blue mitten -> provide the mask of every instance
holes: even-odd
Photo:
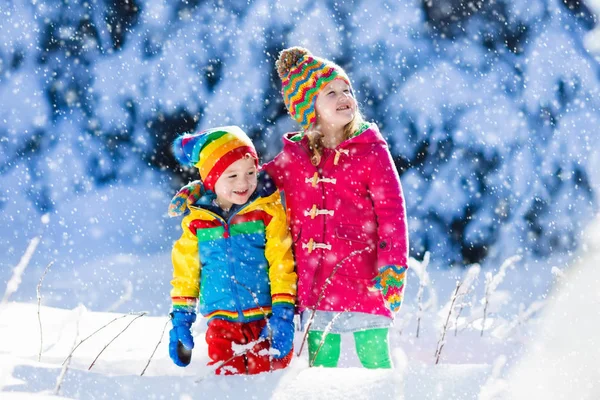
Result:
[[[294,307],[291,305],[276,305],[272,307],[272,313],[267,326],[265,326],[261,332],[260,337],[269,339],[271,343],[271,348],[277,350],[280,354],[272,354],[273,358],[280,359],[288,355],[292,349],[295,329],[294,322]]]
[[[191,325],[196,321],[196,314],[192,312],[173,311],[171,314],[173,328],[170,331],[169,353],[170,357],[176,365],[183,367],[187,366],[191,360],[191,351],[194,346],[194,341],[191,332]]]

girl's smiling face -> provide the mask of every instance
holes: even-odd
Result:
[[[346,82],[340,79],[335,79],[324,87],[319,93],[316,100],[315,105],[317,116],[317,124],[323,127],[337,129],[342,128],[352,121],[356,112],[357,104],[351,92],[350,87]]]
[[[228,210],[234,204],[240,205],[246,203],[257,187],[257,171],[255,158],[249,157],[245,157],[234,162],[224,171],[215,184],[215,192],[217,196],[217,204],[223,209]]]

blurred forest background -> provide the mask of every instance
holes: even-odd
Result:
[[[270,160],[281,148],[281,135],[298,128],[285,111],[273,62],[281,49],[298,44],[345,67],[351,78],[361,109],[368,119],[377,123],[389,143],[403,184],[408,208],[412,256],[420,258],[429,250],[433,261],[447,266],[503,259],[518,252],[541,258],[574,250],[582,229],[598,207],[598,147],[600,63],[586,48],[584,38],[598,21],[585,2],[572,0],[421,1],[247,0],[221,1],[100,0],[8,1],[0,5],[0,208],[6,232],[0,239],[1,253],[10,255],[4,265],[14,265],[32,232],[39,230],[41,216],[58,214],[59,225],[67,228],[70,216],[95,207],[104,199],[103,188],[121,188],[144,209],[148,188],[158,187],[163,195],[156,203],[163,215],[171,194],[181,185],[196,177],[194,171],[179,170],[168,148],[176,134],[226,124],[241,125],[255,141],[263,161]],[[94,217],[112,224],[138,224],[140,215],[117,217],[119,206]],[[78,220],[66,229],[67,236],[89,235],[91,226]],[[175,237],[163,236],[147,243],[166,251]],[[56,252],[82,251],[67,239]],[[103,239],[102,227],[92,238]],[[143,229],[136,240],[145,242]]]

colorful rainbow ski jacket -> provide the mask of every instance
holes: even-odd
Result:
[[[226,219],[217,214],[212,203],[216,196],[213,192],[208,192],[189,208],[189,212],[182,221],[183,234],[175,243],[172,250],[173,276],[171,293],[173,310],[194,312],[199,297],[199,311],[208,320],[217,318],[238,322],[246,322],[263,318],[271,314],[271,306],[280,303],[295,304],[297,278],[291,249],[292,243],[279,193],[267,174],[263,172],[259,176],[258,188],[245,205],[233,207]]]

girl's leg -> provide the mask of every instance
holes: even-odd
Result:
[[[376,329],[372,329],[354,332],[355,344],[358,357],[362,365],[366,368],[372,369],[379,368],[392,368],[388,340],[388,328],[378,328]]]
[[[312,366],[320,366],[333,368],[337,366],[340,355],[341,338],[341,334],[327,334],[324,342],[321,347],[321,343],[323,335],[323,331],[309,331],[308,338],[309,360],[309,365],[312,361]]]

